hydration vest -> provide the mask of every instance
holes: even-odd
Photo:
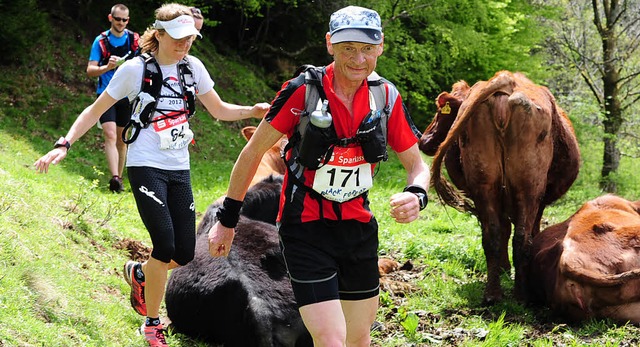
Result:
[[[115,55],[121,57],[125,57],[130,59],[139,54],[139,34],[129,30],[130,29],[125,29],[125,33],[127,34],[127,44],[117,47],[112,46],[109,41],[110,30],[106,30],[100,34],[99,45],[101,52],[101,58],[99,62],[99,66],[106,65],[109,60],[111,55]]]
[[[131,118],[125,127],[122,133],[123,142],[130,144],[136,140],[141,130],[148,127],[152,123],[159,121],[159,118],[152,120],[153,115],[157,112],[172,118],[176,118],[185,114],[189,118],[194,115],[196,110],[195,99],[196,92],[193,71],[189,62],[185,56],[178,64],[180,91],[177,91],[170,87],[163,77],[161,69],[154,56],[148,53],[143,53],[139,57],[144,63],[142,82],[140,92],[132,102],[132,111]],[[184,100],[187,106],[186,111],[176,115],[169,115],[164,112],[175,112],[175,110],[167,110],[158,108],[159,98],[172,98],[165,96],[161,96],[161,91],[163,85],[169,88],[178,96],[177,98]],[[129,128],[133,128],[129,139],[126,138],[126,134]]]
[[[305,110],[300,113],[300,120],[293,135],[283,150],[282,157],[289,173],[289,177],[295,185],[307,192],[322,205],[320,201],[322,195],[303,182],[305,170],[314,170],[301,164],[300,157],[305,154],[300,152],[310,119],[311,113],[319,109],[326,97],[322,84],[322,79],[325,73],[325,68],[310,66],[304,72],[304,82],[306,86],[305,99]],[[382,79],[377,73],[373,72],[367,79],[371,112],[379,118],[377,125],[381,134],[376,140],[383,143],[376,144],[384,149],[371,160],[366,160],[370,163],[374,163],[387,160],[388,156],[386,151],[387,139],[387,125],[391,110],[387,99],[386,80]],[[362,145],[360,135],[349,138],[338,139],[333,124],[325,130],[329,133],[325,137],[329,139],[323,161],[326,164],[329,160],[335,146],[342,147],[347,147],[353,144]],[[334,209],[339,216],[337,206],[338,202],[334,202]],[[366,116],[360,127],[361,129],[368,119]],[[287,152],[292,153],[287,160]],[[324,214],[320,210],[321,217]],[[361,194],[352,198],[363,195]]]

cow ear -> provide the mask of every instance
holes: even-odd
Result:
[[[447,92],[441,92],[436,99],[436,104],[438,108],[442,108],[451,97],[449,93]]]
[[[255,132],[256,128],[255,126],[246,126],[248,127],[244,127],[241,131],[243,136],[247,141],[252,137]]]
[[[636,212],[636,213],[640,214],[640,200],[636,201],[631,202],[632,209],[633,208]]]

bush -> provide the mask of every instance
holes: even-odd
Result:
[[[3,47],[3,53],[0,57],[0,65],[19,64],[28,60],[32,52],[32,48],[38,44],[47,40],[48,35],[46,15],[39,10],[35,0],[25,0],[23,1],[5,1],[0,4],[0,18],[3,28],[0,32],[0,47]]]

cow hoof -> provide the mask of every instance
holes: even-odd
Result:
[[[519,289],[514,289],[514,297],[516,301],[521,303],[525,303],[529,301],[528,294],[526,290],[521,290],[523,289],[517,290]]]
[[[483,301],[483,305],[486,306],[492,306],[502,301],[502,298],[500,297],[485,297]]]
[[[483,301],[484,306],[491,306],[503,300],[503,296],[502,292],[498,291],[499,292],[489,293],[485,293]]]

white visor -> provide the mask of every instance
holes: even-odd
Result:
[[[196,35],[202,37],[198,30],[195,27],[195,22],[192,16],[186,15],[182,15],[169,21],[164,21],[156,20],[154,24],[154,29],[163,29],[174,39],[181,39],[188,36]]]

